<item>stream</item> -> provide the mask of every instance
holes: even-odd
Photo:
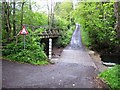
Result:
[[[120,64],[120,55],[116,54],[112,55],[107,54],[105,55],[106,54],[100,56],[102,61],[106,63],[109,63]]]

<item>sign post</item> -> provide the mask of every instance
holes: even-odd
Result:
[[[25,49],[25,41],[26,35],[24,35],[24,51]]]
[[[25,26],[23,26],[21,32],[20,30],[20,35],[24,35],[24,40],[23,38],[24,46],[24,51],[25,49],[25,42],[26,36],[28,33],[28,31],[27,31]]]

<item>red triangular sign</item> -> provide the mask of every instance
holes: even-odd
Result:
[[[20,35],[27,35],[28,33],[28,32],[25,27],[24,25],[21,31],[20,30]]]

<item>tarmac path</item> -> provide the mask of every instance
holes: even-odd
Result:
[[[95,80],[96,75],[97,77],[96,71],[96,67],[94,63],[88,54],[84,49],[82,44],[80,30],[80,25],[76,25],[76,29],[74,32],[69,46],[64,49],[60,58],[58,59],[60,60],[55,61],[55,64],[51,65],[51,64],[43,66],[38,66],[27,64],[21,64],[7,61],[3,60],[2,64],[3,68],[3,74],[2,81],[3,88],[96,88],[100,87]]]

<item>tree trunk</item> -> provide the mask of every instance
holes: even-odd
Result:
[[[2,2],[2,34],[3,32],[2,37],[3,41],[5,38],[7,41],[7,34],[5,34],[6,29],[6,25],[5,14],[5,2]],[[2,43],[3,45],[5,44],[3,43]]]
[[[117,0],[116,1],[114,4],[114,10],[116,19],[116,23],[115,30],[116,28],[118,39],[120,36],[120,2]]]
[[[9,7],[10,9],[9,2],[4,1],[3,3],[2,1],[3,14],[3,30],[7,31],[6,32],[6,36],[5,36],[7,41],[9,42],[9,37],[10,39],[11,30],[10,19],[9,15],[10,17],[10,12]]]
[[[10,20],[10,12],[9,8],[10,10],[9,3],[10,2],[6,2],[7,10],[7,11],[6,15],[7,13],[6,17],[7,21],[7,25],[9,33],[10,34],[11,33],[11,29]]]
[[[21,27],[22,29],[23,21],[23,7],[25,2],[22,2],[21,13]]]
[[[15,18],[15,0],[14,0],[13,5],[13,35],[16,36],[16,31]]]
[[[32,10],[31,1],[32,0],[29,0],[29,9]]]
[[[5,30],[5,2],[2,2],[2,29]]]
[[[49,3],[47,3],[48,13],[48,27],[50,24],[50,14]]]

